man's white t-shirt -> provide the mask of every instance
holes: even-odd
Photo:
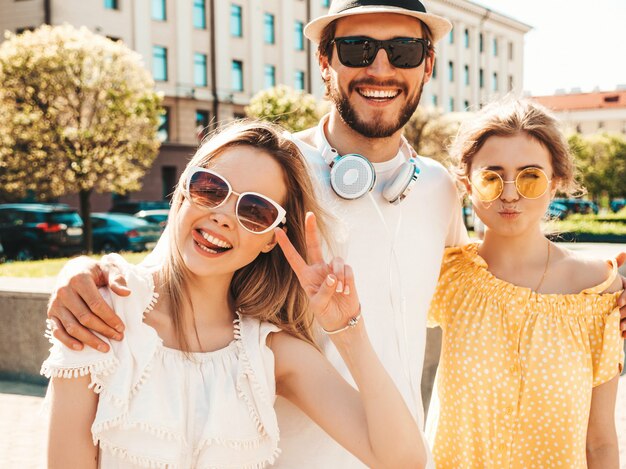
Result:
[[[338,234],[338,253],[353,267],[365,325],[374,348],[422,428],[424,424],[424,414],[420,388],[426,337],[426,320],[430,301],[435,289],[445,246],[467,244],[467,233],[464,226],[459,198],[451,176],[441,164],[429,158],[416,157],[420,172],[416,184],[406,198],[396,206],[382,198],[382,190],[397,168],[407,160],[400,150],[394,159],[381,163],[373,163],[376,174],[376,183],[370,194],[356,200],[344,200],[337,196],[330,186],[330,168],[319,150],[293,137],[310,165],[312,179],[317,183],[318,197],[323,206],[342,222]],[[332,439],[301,411],[284,398],[278,397],[275,406],[279,421],[281,455],[273,467],[281,469],[330,469],[363,468],[363,464]],[[354,384],[345,364],[331,342],[324,336],[322,344],[324,353],[345,379]],[[154,252],[144,260],[144,264],[156,263],[162,256],[165,245],[163,236]],[[328,144],[321,135],[320,147]],[[434,467],[430,456],[428,468]]]
[[[312,168],[312,177],[317,181],[320,200],[324,207],[340,219],[345,230],[345,239],[340,235],[339,253],[354,270],[364,321],[371,341],[384,366],[390,374],[422,428],[424,418],[420,387],[425,348],[427,311],[438,279],[444,247],[467,243],[467,238],[458,195],[451,177],[442,165],[432,159],[417,157],[420,172],[416,184],[406,198],[396,206],[381,197],[384,185],[407,158],[400,152],[390,161],[373,164],[376,172],[376,183],[370,195],[356,200],[345,200],[335,195],[329,183],[330,169],[319,150],[294,138]],[[318,469],[364,467],[359,461],[328,436],[296,407],[284,398],[278,397],[275,407],[278,415],[282,452],[275,466],[282,469]],[[347,368],[331,342],[327,338],[323,344],[324,353],[345,379],[353,383]]]

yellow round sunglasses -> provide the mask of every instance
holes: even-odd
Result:
[[[524,169],[518,173],[514,180],[509,181],[505,181],[500,174],[495,171],[486,169],[473,172],[470,179],[470,183],[475,190],[479,199],[483,202],[491,202],[499,198],[502,194],[506,184],[514,184],[519,194],[526,199],[537,199],[545,194],[552,180],[548,178],[545,172],[539,168],[532,167]]]

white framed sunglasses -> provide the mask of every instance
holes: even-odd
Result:
[[[209,169],[198,167],[191,167],[185,186],[185,195],[193,204],[204,208],[213,209],[225,204],[231,195],[237,196],[235,213],[238,223],[246,230],[254,234],[264,234],[281,225],[286,223],[286,210],[272,199],[256,192],[245,192],[241,193],[235,192],[229,182],[222,176],[216,172]]]

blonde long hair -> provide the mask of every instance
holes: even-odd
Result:
[[[251,146],[269,155],[279,163],[282,169],[287,190],[287,199],[283,205],[287,213],[286,231],[292,243],[302,257],[306,259],[305,232],[304,223],[306,211],[315,212],[322,239],[329,245],[328,215],[317,202],[306,163],[296,144],[292,142],[280,127],[263,121],[240,120],[227,125],[205,140],[192,158],[183,172],[173,193],[170,220],[171,225],[176,223],[179,210],[184,200],[183,189],[191,167],[195,166],[211,168],[213,159],[218,158],[228,149],[240,146]],[[308,299],[280,248],[277,246],[268,253],[262,253],[253,261],[235,272],[230,285],[230,293],[234,301],[235,309],[242,315],[254,317],[274,324],[295,336],[315,345],[314,336],[312,329],[313,317],[308,311]],[[166,258],[162,271],[164,284],[163,289],[170,301],[171,317],[180,348],[184,351],[190,350],[186,334],[184,317],[185,305],[191,307],[187,287],[188,270],[185,265],[178,247],[175,230],[170,230],[171,234]]]

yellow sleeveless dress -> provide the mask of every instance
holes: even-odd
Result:
[[[593,388],[615,377],[623,366],[623,344],[619,332],[618,294],[601,294],[615,279],[617,268],[615,261],[610,261],[611,273],[604,283],[576,294],[539,294],[498,279],[487,270],[487,264],[478,254],[478,244],[470,244],[463,247],[446,249],[438,286],[429,311],[429,327],[440,325],[443,331],[442,350],[437,379],[440,413],[436,428],[433,450],[437,469],[455,468],[520,468],[586,468],[585,440]]]

